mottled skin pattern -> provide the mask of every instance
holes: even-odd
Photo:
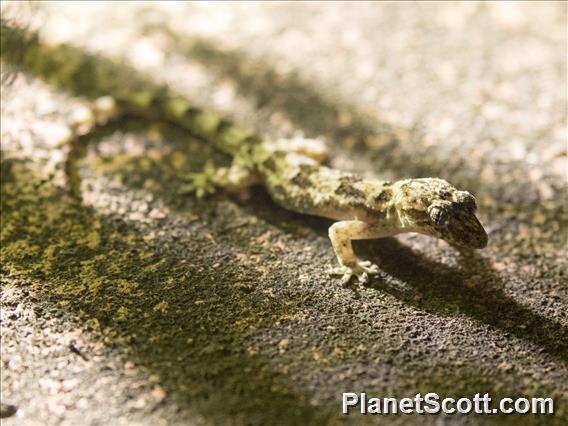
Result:
[[[328,168],[317,163],[323,158],[324,147],[318,141],[295,139],[288,147],[285,140],[277,144],[265,143],[257,147],[253,160],[256,165],[256,172],[274,200],[285,208],[302,213],[326,217],[337,220],[329,229],[329,236],[341,267],[333,270],[332,274],[341,275],[343,282],[348,282],[354,274],[362,281],[367,281],[368,275],[378,273],[378,267],[370,262],[358,260],[353,251],[351,241],[361,239],[374,239],[406,232],[414,232],[441,238],[456,246],[477,249],[485,247],[488,239],[485,231],[475,215],[476,205],[474,197],[468,192],[458,190],[444,180],[436,178],[406,179],[394,183],[369,179],[363,179],[352,174]]]
[[[233,157],[232,167],[215,170],[209,167],[204,172],[192,175],[185,189],[201,197],[220,187],[231,189],[259,183],[264,185],[276,203],[289,210],[333,219],[337,221],[329,229],[329,235],[340,266],[330,272],[341,277],[345,284],[355,275],[362,283],[368,279],[368,275],[378,273],[378,267],[370,262],[358,260],[352,249],[351,240],[380,238],[406,232],[414,232],[437,237],[457,246],[476,249],[486,247],[487,234],[475,215],[476,203],[472,194],[457,189],[444,180],[436,178],[406,179],[394,183],[362,178],[321,165],[328,155],[322,141],[299,137],[275,142],[265,141],[221,118],[215,113],[194,108],[190,102],[125,65],[66,44],[54,46],[42,43],[37,34],[23,31],[2,20],[2,60],[75,94],[95,100],[92,114],[85,114],[86,123],[74,123],[74,128],[94,125],[123,114],[128,114],[166,120],[181,126],[202,139],[213,144]]]

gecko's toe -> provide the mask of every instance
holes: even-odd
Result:
[[[343,286],[347,286],[351,280],[353,275],[351,272],[345,272],[347,273],[343,274],[341,281],[341,285]]]
[[[343,266],[329,270],[329,274],[332,276],[342,276],[341,281],[342,285],[347,285],[355,275],[360,284],[366,284],[369,280],[369,276],[378,274],[379,270],[378,266],[374,264],[369,261],[358,261],[355,267]]]
[[[379,267],[375,264],[369,261],[360,261],[359,263],[358,261],[358,265],[362,270],[363,272],[370,275],[374,275],[379,273]]]
[[[332,276],[337,276],[341,277],[341,284],[344,286],[348,284],[353,276],[353,269],[345,266],[340,266],[342,267],[333,268],[328,271],[329,275]]]

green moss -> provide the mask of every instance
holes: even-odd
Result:
[[[30,165],[4,163],[1,193],[2,234],[1,251],[3,273],[23,276],[37,288],[45,302],[68,310],[84,319],[85,328],[100,334],[107,344],[130,345],[135,359],[160,375],[164,387],[173,398],[217,423],[226,423],[228,418],[237,423],[264,423],[285,415],[289,424],[328,416],[327,410],[310,412],[299,389],[282,392],[286,378],[274,371],[260,355],[247,352],[245,341],[253,330],[271,325],[279,317],[293,314],[293,309],[284,304],[235,289],[230,284],[243,280],[242,272],[229,263],[220,269],[198,268],[194,264],[206,265],[208,253],[201,253],[193,247],[163,248],[158,241],[148,240],[134,228],[79,203],[66,192],[35,176]]]

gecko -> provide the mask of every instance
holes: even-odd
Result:
[[[345,285],[355,276],[360,283],[368,282],[370,276],[380,273],[377,264],[357,258],[352,246],[352,240],[378,239],[408,232],[436,237],[458,247],[480,250],[488,244],[488,236],[476,215],[477,204],[473,195],[439,178],[407,178],[393,182],[364,178],[352,173],[327,167],[328,152],[322,139],[297,138],[268,140],[236,125],[213,112],[197,108],[186,98],[175,93],[167,86],[158,84],[126,65],[100,55],[89,53],[69,44],[52,45],[42,42],[37,33],[26,32],[2,20],[2,60],[71,92],[94,100],[93,114],[86,114],[81,126],[92,127],[109,119],[130,114],[174,123],[231,156],[232,165],[216,169],[207,166],[203,172],[190,175],[184,190],[203,197],[219,188],[234,189],[256,184],[263,185],[275,203],[284,208],[299,213],[324,217],[335,221],[329,228],[329,237],[339,265],[329,271],[332,276],[338,276]],[[14,44],[20,46],[16,53],[10,46]]]
[[[361,284],[369,280],[369,275],[379,274],[379,267],[367,260],[359,260],[353,251],[352,240],[376,239],[411,232],[437,237],[459,247],[474,249],[484,248],[488,241],[488,236],[476,215],[476,200],[469,192],[457,189],[445,180],[438,178],[426,178],[404,179],[394,182],[363,178],[355,174],[326,167],[322,163],[327,157],[327,149],[321,140],[296,137],[292,139],[281,139],[275,142],[258,139],[249,140],[242,148],[224,146],[224,150],[233,154],[233,164],[229,167],[220,169],[204,178],[203,173],[195,174],[187,189],[201,193],[213,191],[212,187],[237,188],[255,183],[262,184],[277,204],[291,211],[336,220],[327,231],[339,265],[330,271],[330,275],[341,276],[342,283],[347,284],[355,275]]]

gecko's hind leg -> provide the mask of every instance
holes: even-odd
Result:
[[[202,171],[197,173],[192,173],[187,176],[188,183],[179,188],[181,193],[194,193],[198,198],[202,198],[207,195],[214,193],[218,187],[230,191],[235,192],[253,185],[259,183],[260,179],[257,173],[247,167],[234,163],[229,167],[223,167],[217,168],[209,160]]]
[[[285,151],[298,154],[309,158],[320,164],[327,160],[329,156],[329,151],[324,141],[320,138],[312,139],[303,137],[303,135],[297,135],[292,138],[286,139],[279,139],[277,142],[277,147]]]

